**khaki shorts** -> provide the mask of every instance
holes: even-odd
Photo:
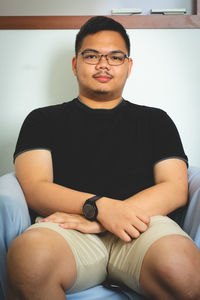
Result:
[[[135,239],[130,243],[126,243],[119,239],[119,238],[108,232],[100,234],[84,234],[74,230],[61,228],[55,223],[46,222],[42,223],[36,223],[31,226],[27,230],[34,228],[49,228],[59,233],[67,242],[71,248],[75,258],[77,269],[77,279],[73,286],[68,292],[69,294],[90,288],[91,287],[100,284],[107,279],[109,279],[120,284],[124,284],[130,288],[140,293],[139,282],[141,267],[145,254],[153,242],[164,236],[175,234],[181,235],[189,237],[174,221],[167,217],[159,216],[155,216],[151,218],[150,226],[147,231],[141,234],[139,238]]]

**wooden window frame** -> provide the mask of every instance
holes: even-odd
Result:
[[[121,16],[117,15],[111,15],[108,17],[111,17],[122,24],[126,29],[185,29],[200,28],[200,0],[196,0],[196,5],[195,14],[189,15],[125,15]],[[80,15],[82,16],[0,16],[0,29],[65,29],[79,29],[91,16]]]

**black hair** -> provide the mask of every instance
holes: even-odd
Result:
[[[76,36],[75,46],[75,50],[76,56],[77,56],[82,44],[83,39],[88,35],[90,34],[94,34],[100,31],[108,30],[109,31],[115,31],[120,33],[123,38],[125,42],[128,53],[128,57],[130,54],[130,42],[129,37],[124,27],[118,22],[111,18],[103,16],[96,16],[91,18],[82,26],[80,30]]]

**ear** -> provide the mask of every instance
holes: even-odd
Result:
[[[128,78],[130,76],[133,65],[133,61],[132,58],[129,58],[129,62],[128,73]]]
[[[75,76],[77,75],[76,68],[76,61],[77,61],[76,57],[73,57],[72,62],[72,70]]]

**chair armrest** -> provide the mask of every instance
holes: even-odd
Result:
[[[28,208],[23,192],[19,183],[14,173],[10,173],[0,177],[0,219],[1,229],[8,234],[4,235],[7,240],[7,245],[8,247],[13,238],[24,231],[31,224],[29,212]]]
[[[145,299],[140,295],[138,294],[133,291],[128,291],[123,289],[123,288],[117,291],[105,288],[103,285],[100,285],[93,287],[83,291],[72,294],[66,294],[68,300],[104,300],[102,299],[111,300],[140,300]]]
[[[191,167],[188,169],[188,173],[189,193],[189,200],[188,207],[184,222],[183,228],[191,237],[195,242],[198,241],[198,247],[200,247],[200,238],[198,239],[196,234],[200,234],[200,168],[196,167]]]
[[[24,199],[24,195],[22,191],[21,187],[14,173],[9,173],[0,177],[0,196],[2,196],[13,197],[14,195],[18,197],[16,198]]]

